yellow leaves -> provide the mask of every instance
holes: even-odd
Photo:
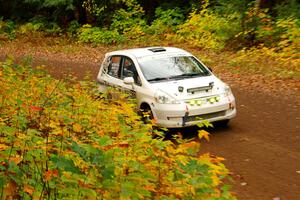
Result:
[[[200,139],[202,139],[203,138],[207,140],[208,142],[209,140],[209,133],[208,132],[204,130],[200,130],[198,133],[199,140]]]
[[[82,126],[80,124],[76,123],[74,124],[73,125],[73,130],[76,132],[80,133],[82,130]]]
[[[10,147],[4,144],[0,144],[0,151],[1,151],[5,150],[9,148]]]
[[[122,185],[127,184],[126,192],[131,195],[127,199],[146,199],[145,190],[154,197],[161,195],[168,197],[175,196],[179,199],[184,199],[188,195],[198,196],[202,186],[198,187],[198,183],[191,184],[192,179],[196,180],[200,176],[208,176],[215,185],[220,183],[220,176],[226,173],[223,166],[219,163],[223,158],[209,156],[199,157],[199,151],[200,143],[195,141],[185,141],[184,137],[179,136],[176,145],[170,140],[157,139],[149,135],[150,130],[140,124],[139,117],[134,111],[135,104],[120,95],[120,99],[114,100],[96,99],[85,92],[84,86],[77,85],[69,90],[59,85],[56,90],[50,98],[46,104],[42,104],[40,96],[44,94],[44,87],[37,86],[47,83],[34,78],[37,84],[35,94],[39,98],[23,101],[29,111],[41,111],[40,107],[30,107],[26,105],[43,105],[43,112],[32,112],[27,117],[30,128],[25,131],[13,128],[10,133],[19,135],[14,138],[14,148],[11,155],[10,164],[16,163],[15,170],[22,170],[22,177],[13,171],[8,172],[22,180],[18,187],[12,182],[5,185],[5,192],[11,197],[21,192],[26,192],[33,200],[37,194],[41,198],[46,198],[45,194],[53,195],[52,190],[38,191],[45,182],[50,183],[56,190],[58,194],[72,198],[73,192],[77,190],[87,199],[95,198],[88,195],[94,192],[98,194],[102,193],[104,199],[116,199],[122,189]],[[4,138],[0,143],[0,150],[7,160],[8,156],[10,143]],[[36,177],[38,187],[33,186],[29,181],[31,177]],[[199,137],[207,139],[209,134],[205,132],[200,132]],[[48,93],[55,89],[54,84],[46,89]],[[205,186],[211,189],[219,189],[212,186],[210,181]],[[16,101],[12,100],[10,106],[17,112],[14,106]],[[8,163],[4,160],[0,165],[6,168]],[[210,169],[201,171],[202,165],[206,166]],[[23,96],[18,93],[14,93],[10,96]],[[9,112],[5,111],[4,116],[10,116]],[[67,90],[68,96],[64,95]],[[44,166],[48,166],[47,171]]]
[[[184,189],[180,187],[172,187],[171,189],[170,187],[170,192],[171,192],[176,195],[180,196],[181,195],[186,191],[182,190]]]

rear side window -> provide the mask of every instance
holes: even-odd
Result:
[[[121,60],[121,56],[113,56],[109,58],[109,63],[108,67],[107,72],[110,76],[112,76],[116,78],[120,78],[120,68]]]

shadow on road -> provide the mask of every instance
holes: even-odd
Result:
[[[231,131],[231,129],[230,125],[228,126],[220,126],[213,124],[213,127],[207,127],[209,128],[204,127],[200,128],[201,127],[196,126],[181,128],[173,128],[169,129],[166,131],[164,131],[165,137],[167,139],[171,139],[175,136],[179,134],[181,134],[184,140],[185,139],[191,139],[195,138],[197,141],[198,137],[198,133],[200,130],[204,130],[211,134],[211,135],[220,134],[225,134]]]

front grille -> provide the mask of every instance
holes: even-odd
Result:
[[[184,117],[184,121],[187,122],[195,121],[204,120],[217,117],[225,116],[226,112],[227,111],[219,111],[217,112],[204,114],[200,115],[188,116]]]

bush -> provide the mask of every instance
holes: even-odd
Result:
[[[224,48],[228,40],[234,37],[235,34],[239,31],[239,27],[238,22],[234,22],[230,20],[230,16],[226,18],[217,15],[204,10],[198,14],[195,12],[191,13],[189,19],[183,24],[179,26],[179,30],[177,32],[177,38],[181,41],[187,42],[195,46],[200,47],[206,49],[213,49],[218,50]]]
[[[68,34],[72,35],[70,36],[74,36],[76,35],[79,28],[80,28],[80,24],[75,20],[74,20],[70,22],[68,27],[67,30]]]
[[[29,22],[19,26],[17,29],[17,33],[21,34],[22,35],[32,36],[32,34],[39,34],[54,36],[61,35],[63,32],[62,28],[56,23],[54,22],[48,22],[45,18],[41,17],[34,17],[36,18],[32,18]]]
[[[15,28],[15,24],[14,22],[10,20],[6,21],[3,21],[1,17],[0,20],[0,36],[4,37],[5,40],[6,38],[10,40],[11,40],[15,39],[16,35]]]
[[[110,26],[110,30],[116,31],[124,36],[129,39],[138,39],[144,35],[145,34],[143,29],[146,25],[146,21],[143,19],[144,11],[142,7],[135,1],[129,1],[125,4],[127,4],[127,9],[122,8],[118,10],[115,11],[113,16],[111,25]]]
[[[278,41],[278,46],[282,52],[289,52],[289,56],[296,58],[299,58],[300,44],[300,31],[299,33],[300,27],[300,21],[299,19],[291,18],[292,17],[285,19],[280,19],[276,21],[276,31],[280,38],[279,43]]]
[[[125,39],[125,37],[119,34],[116,30],[111,30],[113,31],[103,29],[98,27],[92,27],[92,26],[87,24],[82,27],[78,29],[78,40],[81,42],[97,44],[111,44],[120,43],[124,41]]]
[[[86,82],[56,80],[47,75],[28,66],[18,65],[9,60],[0,64],[0,111],[0,192],[0,199],[130,199],[218,199],[222,200],[235,199],[228,190],[228,186],[224,185],[228,172],[218,157],[211,157],[207,154],[199,155],[199,142],[185,142],[178,138],[178,145],[160,138],[153,139],[148,126],[142,124],[134,111],[135,104],[123,94],[119,94],[119,98],[113,101],[105,98],[95,91],[96,85]],[[206,137],[207,133],[201,131],[199,135]]]
[[[176,31],[178,25],[183,23],[184,19],[184,17],[179,8],[170,9],[164,10],[160,7],[159,7],[155,10],[155,14],[156,18],[151,24],[147,30],[147,33],[152,34],[158,35],[168,33],[172,33]]]
[[[26,35],[31,35],[31,34],[36,32],[41,31],[44,25],[41,23],[36,23],[28,22],[28,23],[21,25],[18,29],[18,33]]]

